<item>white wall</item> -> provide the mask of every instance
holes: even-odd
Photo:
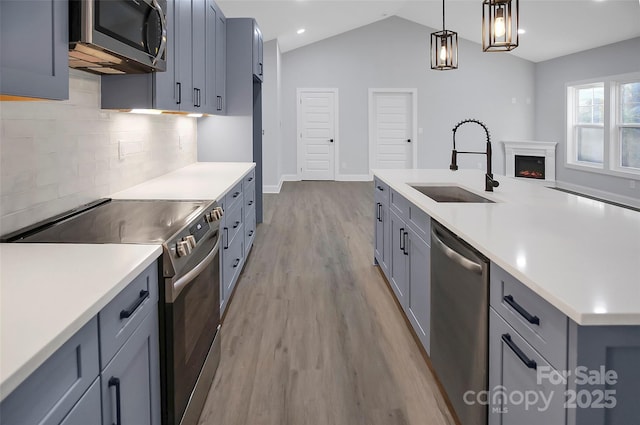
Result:
[[[431,70],[429,60],[429,36],[433,29],[396,17],[386,19],[298,49],[282,54],[282,151],[282,174],[296,174],[296,88],[338,87],[339,91],[340,108],[339,127],[340,157],[337,172],[343,175],[365,175],[369,173],[368,143],[368,88],[418,88],[418,126],[425,131],[418,138],[418,168],[448,168],[452,143],[452,129],[456,123],[465,118],[476,118],[486,123],[490,130],[494,147],[494,172],[504,173],[504,152],[499,140],[532,139],[533,133],[535,67],[533,63],[507,54],[483,53],[479,44],[460,39],[459,54],[459,69],[445,72]],[[460,129],[457,136],[460,150],[484,150],[484,133],[480,127],[472,124]],[[485,158],[460,156],[460,167],[485,167]]]
[[[262,86],[263,94],[262,113],[264,134],[263,139],[263,186],[266,192],[279,192],[280,187],[281,169],[281,93],[280,65],[281,55],[277,40],[272,40],[264,43],[264,78]]]
[[[640,71],[640,37],[570,55],[536,64],[536,95],[537,101],[535,119],[535,136],[537,140],[557,141],[557,155],[556,178],[560,184],[568,182],[570,189],[574,184],[579,191],[583,187],[592,189],[593,194],[607,197],[607,192],[623,197],[618,199],[624,203],[625,198],[640,199],[640,184],[635,184],[635,190],[628,185],[630,179],[587,172],[566,168],[566,126],[565,122],[566,84],[582,80]]]
[[[196,157],[196,119],[169,115],[158,116],[138,115],[100,110],[100,80],[98,76],[70,69],[70,100],[64,101],[0,102],[0,196],[0,234],[4,234],[44,219],[82,204],[111,194],[194,162]],[[119,140],[141,144],[142,152],[119,159]]]

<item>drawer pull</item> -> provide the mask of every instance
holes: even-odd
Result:
[[[235,229],[239,226],[240,222],[241,221],[236,221],[233,227]]]
[[[111,377],[108,382],[108,386],[110,387],[114,386],[116,393],[116,422],[112,425],[121,425],[121,399],[120,384],[120,380],[115,377]]]
[[[507,295],[503,297],[503,300],[515,310],[531,324],[540,325],[540,321],[539,317],[532,315],[516,302],[512,295]]]
[[[382,186],[378,185],[377,188],[379,191],[384,191],[384,190]]]
[[[253,200],[250,200],[248,203],[249,206],[252,206],[253,204]]]
[[[253,236],[254,232],[252,229],[249,233],[249,237]]]
[[[248,179],[248,183],[249,182],[253,181],[253,177],[249,177]]]
[[[408,232],[404,232],[403,237],[404,241],[403,246],[403,251],[404,255],[409,255],[407,248],[407,242]]]
[[[233,265],[233,268],[237,268],[240,262],[240,259],[236,259]]]
[[[510,335],[507,333],[501,336],[502,339],[507,345],[517,356],[528,368],[536,370],[537,368],[537,363],[533,360],[528,358],[516,344],[512,340]]]
[[[120,320],[128,318],[134,313],[137,309],[149,296],[149,291],[145,290],[141,290],[139,294],[139,298],[127,309],[120,312]]]
[[[240,192],[236,192],[233,194],[233,198],[237,198],[239,196]]]
[[[403,245],[404,241],[405,243],[404,234],[404,228],[400,228],[400,241],[399,239],[400,244],[399,248],[401,249],[403,253],[405,252],[405,248]]]

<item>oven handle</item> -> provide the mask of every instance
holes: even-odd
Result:
[[[175,282],[172,286],[171,302],[175,301],[188,284],[192,281],[211,263],[218,253],[219,249],[219,243],[220,239],[218,238],[214,247],[213,248],[200,263]]]

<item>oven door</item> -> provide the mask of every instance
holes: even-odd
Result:
[[[164,390],[167,424],[179,425],[184,415],[194,415],[198,416],[205,400],[219,360],[219,355],[210,355],[220,322],[219,303],[219,241],[217,230],[215,234],[215,246],[200,258],[194,257],[190,271],[177,279],[167,279],[165,291],[173,291],[172,295],[165,292],[165,351],[166,383]]]
[[[141,0],[94,0],[94,6],[93,17],[88,16],[84,19],[93,19],[93,31],[91,31],[92,43],[100,47],[157,70],[166,70],[165,56],[167,36],[166,7],[166,0]]]

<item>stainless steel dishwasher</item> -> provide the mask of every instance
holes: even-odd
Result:
[[[487,405],[465,402],[465,393],[473,391],[466,396],[466,401],[475,401],[479,391],[487,390],[488,382],[488,321],[489,267],[488,260],[462,240],[437,222],[432,221],[431,242],[431,361],[440,382],[444,388],[461,423],[465,425],[487,425]]]

